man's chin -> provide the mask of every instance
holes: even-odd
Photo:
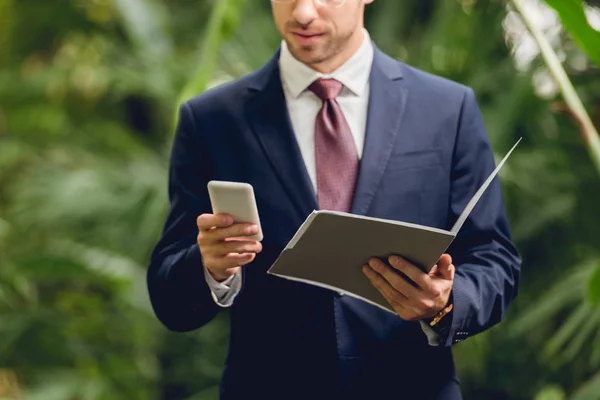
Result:
[[[290,51],[295,58],[301,62],[308,65],[318,64],[324,60],[323,54],[317,47],[313,46],[299,46],[301,47],[290,48]]]

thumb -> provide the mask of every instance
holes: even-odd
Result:
[[[454,279],[454,273],[455,271],[454,266],[452,263],[452,257],[448,254],[443,254],[440,258],[437,264],[437,274],[445,279],[452,280]]]
[[[435,276],[439,275],[438,269],[438,265],[437,264],[433,266],[429,273],[430,276]]]

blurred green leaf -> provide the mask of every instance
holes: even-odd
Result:
[[[105,398],[106,394],[105,390],[107,389],[105,383],[98,379],[91,379],[83,381],[73,370],[62,369],[64,370],[52,370],[45,373],[43,378],[43,382],[41,382],[33,388],[26,390],[25,397],[28,400],[53,400],[76,399],[94,399]]]
[[[563,353],[563,357],[564,363],[568,364],[576,360],[577,356],[581,354],[589,354],[588,351],[590,344],[594,342],[595,333],[600,330],[600,307],[596,307],[590,309],[586,319],[582,322],[576,331],[574,332],[570,341],[566,346]],[[594,365],[593,355],[592,354],[591,364]]]
[[[133,48],[136,53],[136,60],[140,63],[136,67],[147,72],[143,75],[146,79],[145,85],[160,93],[170,93],[173,89],[172,78],[167,69],[166,63],[173,55],[173,45],[167,23],[169,14],[166,4],[160,0],[114,0],[114,4],[123,22],[123,26],[134,45]],[[140,74],[138,69],[134,74]]]
[[[2,243],[8,235],[10,231],[10,227],[9,223],[5,220],[1,218],[0,219],[0,246]]]
[[[585,1],[579,0],[545,0],[558,14],[564,26],[573,37],[576,42],[595,63],[600,67],[600,33],[590,26],[585,13]]]
[[[564,309],[580,303],[592,269],[595,263],[588,263],[577,267],[571,267],[569,272],[552,286],[546,290],[543,294],[539,295],[534,303],[528,305],[527,309],[518,316],[511,324],[511,332],[518,335],[525,334],[547,321],[551,320]]]
[[[268,1],[220,0],[177,1],[155,0],[34,0],[28,1],[0,0],[0,222],[0,262],[0,360],[19,373],[25,391],[42,399],[215,399],[229,337],[226,311],[201,330],[185,334],[168,332],[150,312],[144,276],[152,246],[160,234],[168,206],[168,168],[173,109],[180,101],[260,68],[281,42]],[[502,1],[403,0],[375,2],[367,7],[366,25],[379,49],[411,65],[472,87],[477,95],[493,149],[500,155],[522,135],[528,142],[503,172],[502,185],[515,239],[524,259],[519,295],[502,325],[463,342],[454,350],[465,398],[531,398],[550,381],[569,394],[587,381],[600,365],[600,332],[596,310],[588,308],[589,318],[582,317],[590,286],[586,260],[597,260],[600,228],[596,218],[600,183],[585,155],[576,124],[556,111],[561,101],[550,102],[538,94],[547,81],[541,58],[523,63],[523,47],[530,47],[526,30],[518,26]],[[576,68],[571,81],[595,117],[595,99],[600,98],[600,71],[581,61],[585,55],[561,34],[551,42],[567,68]],[[514,321],[520,321],[520,335],[507,335]],[[551,26],[547,32],[560,32],[559,26]]]
[[[158,61],[163,57],[168,56],[172,50],[172,45],[167,30],[168,11],[163,2],[155,0],[114,0],[114,4],[124,22],[123,24],[141,56],[146,57],[150,56],[154,61]]]
[[[597,374],[576,391],[570,398],[570,400],[600,400],[600,374]]]
[[[0,3],[0,21],[3,23],[0,23],[0,65],[2,65],[6,59],[10,51],[10,46],[12,37],[12,31],[11,27],[12,21],[10,17],[13,13],[14,0],[2,0]]]
[[[599,175],[600,173],[600,136],[581,98],[564,68],[556,51],[550,43],[545,33],[537,23],[532,10],[526,7],[524,0],[511,0],[511,3],[519,14],[527,28],[536,41],[549,72],[559,88],[568,110],[574,118],[578,124],[579,133],[584,139],[583,144],[587,149]],[[583,14],[583,6],[580,0],[564,0],[564,4],[573,4],[577,2]]]
[[[591,354],[592,352],[591,359],[591,364],[594,365],[600,365],[600,330],[596,331],[596,335],[591,344],[591,349],[592,347]]]
[[[534,400],[566,400],[566,395],[564,391],[560,386],[554,385],[544,387],[535,397]]]
[[[585,324],[588,319],[591,312],[591,308],[587,302],[582,302],[575,311],[571,313],[558,330],[549,341],[546,347],[546,349],[550,357],[555,356],[563,347],[566,343],[571,341],[573,336],[581,330],[581,326]]]
[[[589,298],[592,304],[596,305],[600,305],[600,263],[594,271],[591,276],[589,280]]]
[[[588,302],[586,297],[588,285],[592,275],[596,271],[597,261],[593,260],[578,267],[570,269],[566,276],[560,279],[554,286],[550,288],[513,321],[511,325],[511,333],[518,335],[526,335],[555,320],[563,319],[551,334],[544,346],[545,359],[555,361],[560,365],[571,362],[579,355],[591,353],[585,351],[586,345],[593,343],[595,334],[600,331],[600,307],[594,306]],[[564,318],[565,310],[571,311]]]
[[[196,72],[181,92],[178,99],[178,105],[197,94],[202,93],[207,87],[213,75],[217,63],[220,47],[226,40],[232,36],[240,20],[242,11],[246,0],[217,0],[213,2],[213,7],[209,21],[203,40],[199,66]]]

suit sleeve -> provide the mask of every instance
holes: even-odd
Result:
[[[210,322],[222,308],[217,305],[213,299],[210,288],[205,277],[201,254],[197,242],[198,230],[196,220],[199,215],[212,212],[207,187],[211,166],[209,155],[195,124],[190,104],[184,103],[179,110],[179,118],[172,148],[169,169],[169,194],[170,208],[162,234],[152,253],[147,273],[147,285],[152,306],[157,318],[169,329],[175,331],[192,331]]]
[[[452,294],[454,308],[445,325],[440,345],[449,346],[490,328],[501,321],[510,304],[517,295],[520,275],[521,259],[512,241],[499,180],[497,176],[481,198],[448,250],[453,259],[456,271]],[[465,96],[452,161],[449,227],[456,221],[472,197],[494,169],[496,165],[482,117],[472,89],[468,89]]]

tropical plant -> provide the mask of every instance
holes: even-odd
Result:
[[[533,21],[533,17],[524,6],[523,0],[511,0],[511,1],[539,45],[543,57],[548,66],[549,71],[557,82],[564,97],[568,108],[580,128],[584,143],[587,147],[599,173],[600,173],[600,137],[585,108],[561,64],[558,56],[544,35]],[[596,63],[600,66],[600,32],[596,31],[589,26],[584,11],[584,3],[580,0],[550,0],[549,2],[559,13],[563,21],[577,42]]]
[[[0,366],[16,377],[26,398],[215,399],[228,339],[227,311],[202,330],[181,335],[166,331],[154,317],[145,292],[145,270],[153,243],[158,239],[167,208],[166,184],[170,146],[178,104],[187,98],[259,67],[272,55],[280,40],[271,21],[269,2],[225,1],[93,0],[0,0],[0,271]],[[513,234],[524,259],[521,293],[503,324],[454,348],[466,398],[502,398],[529,399],[539,395],[594,393],[596,357],[587,345],[595,333],[586,319],[574,329],[596,297],[595,290],[584,296],[584,287],[597,288],[598,273],[592,273],[600,230],[597,211],[600,182],[571,117],[555,110],[564,108],[560,97],[541,95],[538,83],[548,69],[540,57],[523,64],[507,44],[513,14],[501,0],[376,1],[367,9],[367,25],[377,45],[392,56],[422,69],[474,87],[494,149],[501,155],[521,136],[524,140],[501,174]],[[583,54],[564,33],[552,44],[564,54],[563,66],[593,121],[600,121],[598,68],[578,62]],[[523,29],[513,35],[518,41],[527,35]]]
[[[590,356],[588,375],[600,368],[600,257],[597,253],[589,262],[580,267],[571,269],[566,277],[549,290],[516,321],[514,327],[515,331],[522,334],[545,324],[554,324],[556,330],[544,347],[544,358],[550,365],[561,366],[574,361],[577,356],[581,357]],[[594,125],[551,44],[535,23],[533,16],[524,5],[522,0],[511,1],[539,46],[541,54],[551,74],[556,81],[565,100],[567,108],[580,130],[584,145],[588,147],[592,160],[600,173],[600,137]],[[557,1],[553,0],[545,0],[557,12],[564,26],[574,40],[593,62],[600,66],[600,33],[592,28],[588,23],[585,12],[586,3],[578,0]],[[578,399],[587,399],[600,398],[600,384],[594,375],[573,398]],[[562,315],[568,315],[565,321],[561,319]]]

